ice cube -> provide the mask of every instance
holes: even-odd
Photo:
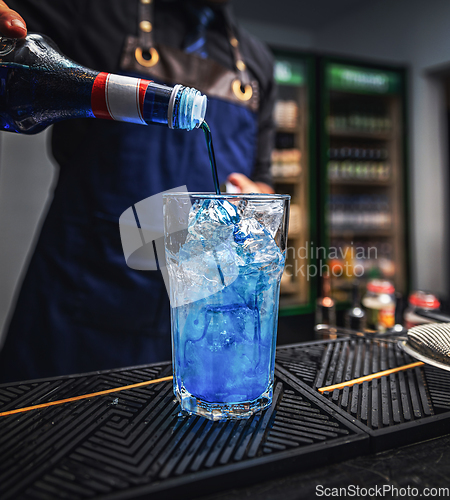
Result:
[[[281,225],[284,212],[284,203],[282,200],[278,201],[271,200],[266,202],[263,200],[253,201],[255,200],[247,200],[242,203],[240,208],[241,210],[241,219],[255,219],[269,232],[272,237],[275,237]]]
[[[195,203],[189,217],[188,231],[191,236],[198,239],[213,240],[217,243],[225,239],[229,238],[233,230],[233,225],[240,219],[235,206],[225,200],[204,200],[199,208]]]
[[[256,266],[260,269],[267,267],[266,271],[274,270],[279,268],[281,263],[284,259],[283,255],[269,231],[255,219],[246,218],[240,221],[234,228],[234,241],[236,244],[236,253],[237,255],[236,264],[240,266],[250,266],[250,272],[252,266]]]
[[[183,245],[179,253],[178,264],[176,268],[176,275],[172,281],[174,288],[172,296],[177,306],[200,300],[221,291],[225,287],[230,285],[239,275],[239,270],[235,262],[234,253],[230,244],[220,243],[216,246],[204,240],[191,240]]]

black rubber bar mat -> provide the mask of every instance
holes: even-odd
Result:
[[[0,417],[0,496],[1,500],[62,499],[148,499],[153,493],[165,498],[190,498],[224,489],[241,486],[295,472],[303,468],[326,464],[361,455],[369,451],[369,435],[358,425],[354,425],[344,412],[337,412],[334,406],[283,368],[276,373],[273,405],[246,421],[212,422],[200,417],[179,415],[179,406],[174,400],[171,381],[13,415]],[[128,369],[5,385],[0,386],[0,412],[95,392],[171,375],[171,367],[168,363]],[[282,349],[283,357],[290,349]]]
[[[335,384],[411,363],[416,361],[399,349],[395,342],[385,342],[362,339],[351,339],[347,338],[330,341],[322,341],[279,347],[277,351],[277,364],[279,372],[305,389],[309,388],[310,393],[334,406],[340,415],[345,415],[349,420],[369,434],[371,451],[376,452],[432,438],[448,433],[450,422],[450,372],[428,366],[419,367],[395,373],[387,376],[329,392],[322,395],[317,392],[318,388]]]

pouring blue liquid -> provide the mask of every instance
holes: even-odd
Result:
[[[200,127],[201,127],[204,133],[207,145],[208,152],[212,173],[215,190],[216,195],[221,195],[219,184],[217,168],[212,139],[211,131],[207,123],[204,120]]]

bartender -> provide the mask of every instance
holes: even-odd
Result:
[[[53,127],[51,143],[53,155],[60,168],[51,204],[13,312],[0,358],[0,383],[129,366],[169,360],[171,356],[169,300],[160,271],[137,271],[127,267],[121,246],[118,221],[120,216],[128,207],[149,196],[183,185],[190,191],[213,191],[214,187],[203,133],[199,130],[188,132],[155,126],[144,126],[107,120],[77,119],[58,123]],[[89,68],[144,78],[171,85],[177,83],[196,88],[208,95],[207,121],[212,131],[220,182],[229,182],[243,192],[272,192],[269,170],[273,132],[272,113],[275,96],[272,57],[266,48],[237,25],[228,1],[146,0],[39,0],[9,0],[8,7],[0,0],[0,30],[4,36],[24,37],[27,29],[50,36],[68,57]]]

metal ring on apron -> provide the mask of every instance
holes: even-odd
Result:
[[[246,101],[250,100],[253,94],[253,90],[251,85],[249,84],[243,86],[241,81],[239,79],[235,79],[232,83],[232,88],[233,92],[238,99],[242,101]],[[244,90],[241,89],[244,88]]]
[[[135,57],[137,62],[142,66],[148,68],[153,66],[157,64],[159,60],[159,55],[157,51],[154,47],[150,47],[147,51],[148,51],[151,57],[147,59],[143,57],[143,52],[141,47],[136,47],[135,52]]]

